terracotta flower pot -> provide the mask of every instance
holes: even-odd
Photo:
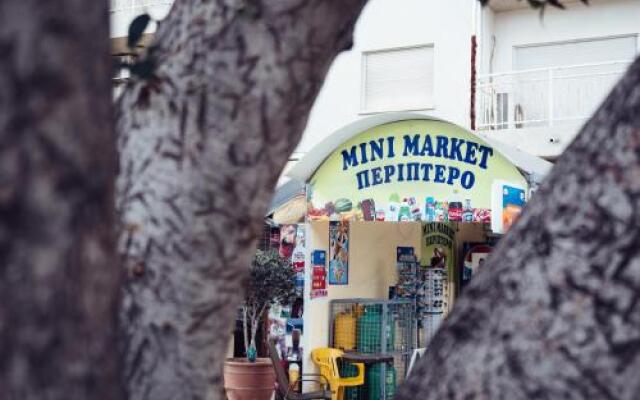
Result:
[[[244,358],[230,358],[225,361],[224,368],[224,386],[229,400],[270,400],[274,392],[275,384],[275,374],[270,358],[258,358],[253,364]]]

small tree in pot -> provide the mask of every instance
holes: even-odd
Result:
[[[253,362],[256,358],[256,352],[255,339],[259,323],[268,307],[273,304],[288,304],[296,297],[295,284],[295,273],[289,259],[282,257],[275,251],[264,251],[258,250],[253,260],[251,272],[242,308],[243,314],[243,326],[246,357]]]
[[[225,363],[224,373],[225,387],[229,400],[268,400],[272,397],[275,381],[275,375],[269,359],[257,359],[255,340],[259,323],[268,307],[274,303],[287,304],[295,298],[295,273],[289,259],[281,257],[276,251],[262,251],[258,250],[253,260],[250,277],[247,284],[245,298],[242,308],[243,314],[243,325],[246,359],[228,359]]]

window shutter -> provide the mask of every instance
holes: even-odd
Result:
[[[364,111],[385,111],[433,108],[434,67],[434,51],[433,46],[423,46],[410,48],[364,53],[364,83],[362,107]]]
[[[514,70],[520,70],[595,63],[614,61],[632,60],[636,54],[637,38],[633,36],[602,38],[537,45],[531,46],[515,47],[513,64]]]

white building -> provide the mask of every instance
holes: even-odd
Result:
[[[335,60],[314,106],[302,140],[291,160],[296,160],[337,129],[371,114],[392,111],[414,111],[450,121],[536,155],[552,159],[559,155],[639,50],[638,35],[640,31],[640,2],[636,0],[591,0],[589,7],[576,0],[564,0],[566,11],[548,7],[542,15],[529,7],[526,1],[510,0],[492,0],[483,9],[476,0],[370,0],[357,24],[353,49],[342,54]],[[124,37],[129,23],[136,15],[146,11],[159,20],[168,12],[172,0],[112,0],[112,38]]]
[[[480,74],[477,81],[476,128],[494,138],[519,147],[537,155],[552,158],[557,157],[571,141],[582,125],[600,103],[639,51],[638,34],[640,30],[640,2],[633,0],[592,0],[589,7],[579,2],[567,2],[567,10],[548,9],[541,20],[536,11],[514,5],[512,1],[493,1],[493,6],[482,11],[477,32],[481,44],[478,63]]]
[[[295,156],[312,150],[313,146],[330,133],[354,120],[375,112],[412,110],[453,122],[540,156],[554,158],[558,156],[638,52],[638,34],[640,30],[640,2],[632,0],[592,0],[589,7],[577,1],[568,1],[566,11],[547,7],[542,19],[538,10],[531,9],[524,0],[492,0],[489,7],[482,8],[473,0],[404,0],[400,3],[392,0],[372,0],[365,9],[356,27],[354,48],[340,56],[334,63],[314,107],[302,141]],[[475,70],[475,88],[471,82]],[[473,50],[473,39],[478,46]]]

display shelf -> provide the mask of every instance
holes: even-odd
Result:
[[[395,390],[396,385],[404,380],[409,361],[413,350],[416,346],[415,333],[415,301],[408,299],[387,300],[359,299],[338,299],[330,301],[330,331],[329,346],[346,350],[369,354],[378,354],[392,357],[394,362],[383,362],[374,364],[367,367],[367,379],[364,387],[346,392],[344,398],[355,399],[391,399]]]

